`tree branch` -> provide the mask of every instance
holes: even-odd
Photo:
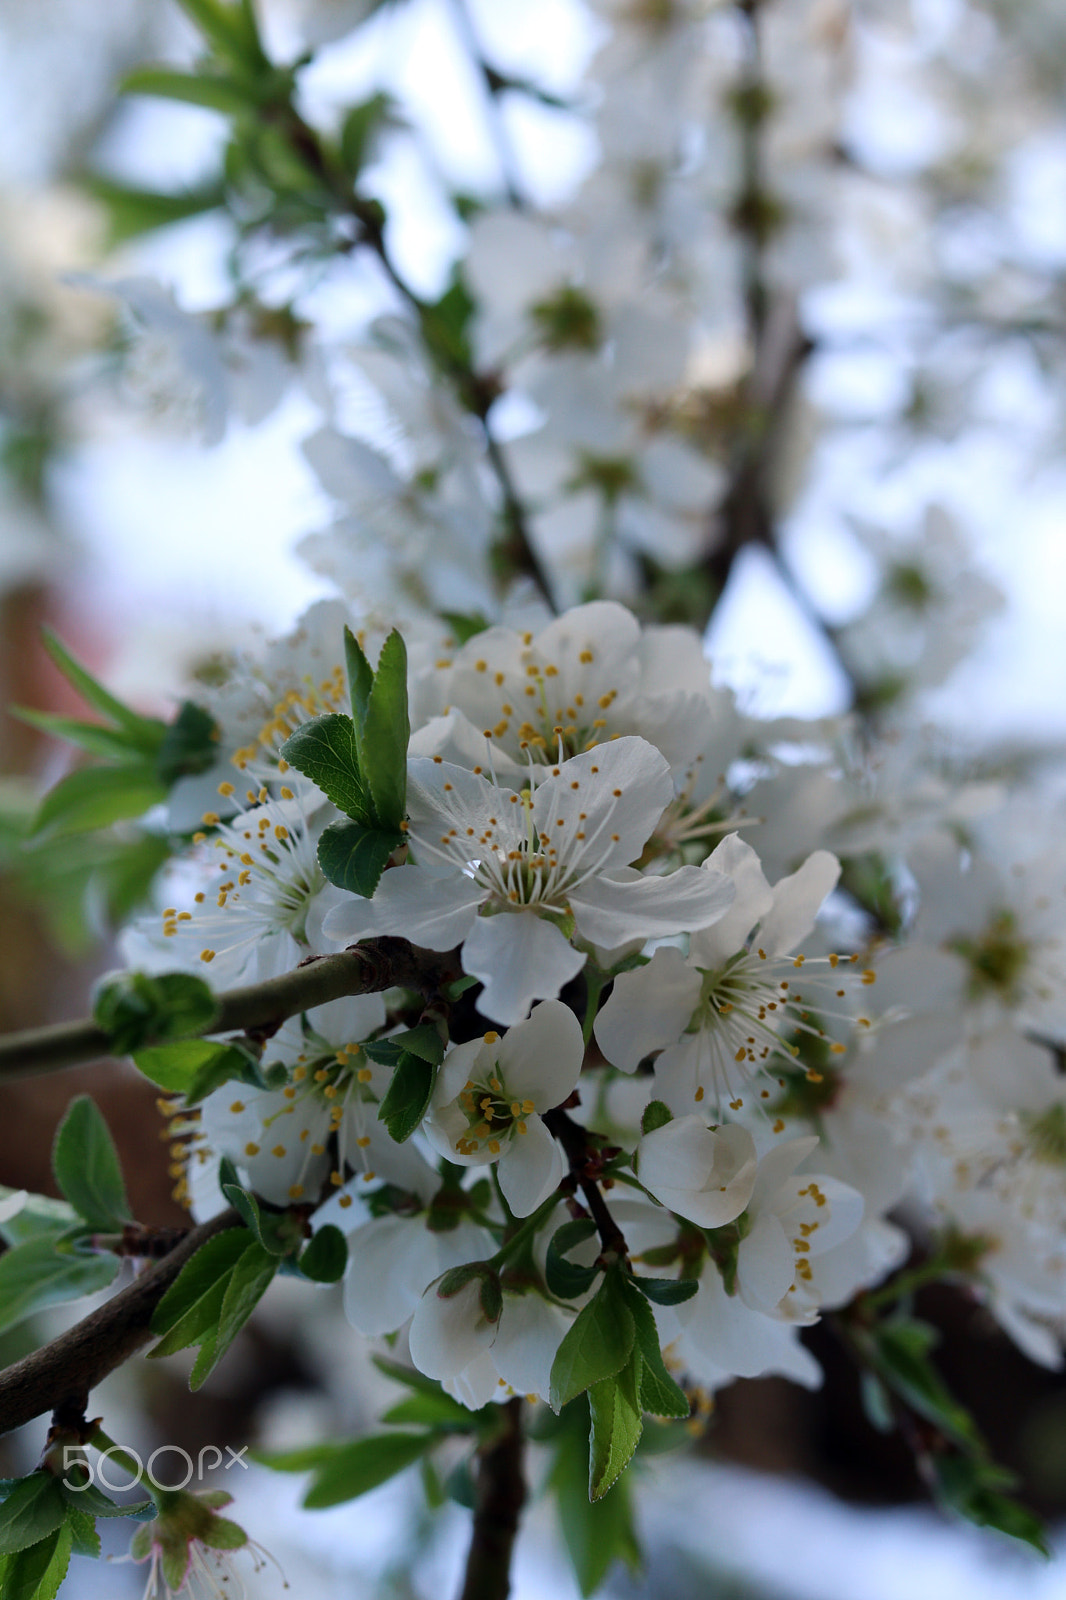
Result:
[[[142,1273],[133,1283],[55,1340],[0,1373],[0,1435],[51,1411],[85,1413],[90,1391],[151,1339],[150,1322],[157,1303],[196,1250],[216,1233],[241,1224],[240,1216],[231,1208],[193,1229],[162,1259]]]
[[[522,1423],[522,1399],[514,1398],[500,1408],[501,1432],[480,1450],[472,1537],[460,1600],[505,1600],[510,1592],[510,1563],[519,1520],[527,1496],[523,1468],[524,1441]]]
[[[337,954],[312,957],[293,970],[277,978],[228,991],[219,997],[219,1014],[206,1031],[210,1035],[240,1032],[269,1036],[286,1018],[339,998],[404,986],[429,995],[460,974],[454,957],[420,949],[402,938],[371,939]],[[107,1056],[111,1051],[110,1035],[90,1019],[22,1031],[0,1038],[0,1079],[57,1070]]]
[[[594,1175],[599,1152],[590,1151],[587,1131],[561,1108],[555,1108],[543,1114],[542,1119],[551,1134],[559,1140],[567,1156],[571,1173],[581,1191],[598,1231],[603,1252],[613,1252],[624,1259],[628,1253],[626,1240],[607,1206]]]

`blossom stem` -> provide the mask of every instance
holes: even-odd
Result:
[[[489,1264],[495,1267],[500,1267],[526,1239],[535,1233],[558,1203],[558,1194],[554,1192],[533,1212],[529,1215],[503,1243],[495,1255],[490,1258]]]
[[[471,1541],[460,1600],[505,1600],[510,1592],[510,1563],[520,1516],[526,1499],[526,1486],[523,1468],[524,1440],[522,1421],[522,1400],[516,1397],[500,1407],[500,1430],[480,1449],[476,1488],[476,1499]]]
[[[221,994],[218,1015],[204,1031],[213,1035],[240,1032],[268,1037],[289,1017],[342,997],[404,987],[431,994],[459,974],[454,961],[395,937],[370,940],[337,954],[312,958],[279,977]],[[19,1032],[0,1038],[0,1080],[51,1071],[106,1057],[111,1051],[110,1035],[90,1018]]]
[[[549,1132],[560,1141],[569,1160],[571,1172],[581,1191],[598,1231],[603,1252],[616,1254],[624,1260],[628,1252],[625,1238],[611,1214],[595,1179],[589,1176],[588,1167],[590,1154],[586,1130],[576,1123],[560,1107],[543,1114],[542,1119]]]

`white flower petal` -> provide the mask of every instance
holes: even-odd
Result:
[[[527,1021],[509,1030],[496,1049],[505,1095],[516,1100],[531,1100],[537,1112],[549,1110],[565,1100],[576,1086],[581,1069],[584,1051],[580,1024],[572,1011],[560,1002],[551,1000],[538,1004]]]
[[[526,1133],[516,1131],[498,1167],[498,1178],[504,1197],[516,1216],[527,1216],[551,1194],[565,1176],[566,1165],[562,1151],[539,1117],[531,1114],[525,1121]]]
[[[567,760],[538,786],[532,805],[537,830],[548,838],[576,871],[595,863],[599,871],[627,865],[638,857],[674,793],[668,764],[662,754],[644,739],[626,735]]]
[[[769,957],[791,952],[813,929],[818,910],[839,879],[840,864],[836,857],[827,851],[815,851],[794,874],[778,881],[773,890],[773,908],[762,920],[759,931],[759,943]]]
[[[749,1306],[768,1313],[774,1309],[793,1284],[795,1273],[795,1262],[792,1247],[780,1220],[774,1214],[768,1213],[757,1218],[750,1232],[740,1243],[737,1261],[737,1283],[740,1294]]]
[[[714,1132],[700,1116],[692,1115],[677,1119],[643,1136],[637,1147],[637,1170],[642,1185],[669,1209],[703,1227],[720,1227],[735,1219],[746,1208],[752,1193],[757,1167],[754,1143],[747,1130],[734,1123]]]
[[[629,876],[617,871],[591,879],[568,896],[579,932],[585,938],[599,945],[616,946],[636,937],[653,938],[708,926],[724,914],[732,903],[734,890],[730,880],[696,866],[684,866],[665,877]]]
[[[763,873],[757,854],[738,834],[731,834],[721,842],[703,864],[705,869],[720,871],[734,883],[736,893],[733,904],[724,917],[710,928],[694,935],[690,952],[693,965],[709,971],[720,967],[743,947],[748,935],[773,906],[773,892]]]
[[[657,949],[648,965],[623,974],[615,979],[611,995],[598,1014],[594,1026],[596,1040],[608,1061],[621,1071],[633,1073],[641,1061],[651,1053],[676,1043],[687,1025],[699,998],[701,983],[700,974],[688,965],[680,949],[668,946]]]
[[[328,914],[323,925],[326,936],[337,943],[349,943],[369,936],[396,935],[409,938],[414,944],[445,952],[460,943],[469,930],[485,892],[459,872],[446,879],[434,876],[417,866],[403,865],[384,872],[372,900],[353,896]]]
[[[536,999],[556,998],[561,989],[584,965],[586,956],[573,948],[556,926],[530,911],[477,919],[463,946],[462,958],[463,970],[481,979],[485,987],[476,1004],[480,1013],[505,1026],[524,1021]]]

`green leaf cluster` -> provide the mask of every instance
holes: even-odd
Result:
[[[296,730],[281,748],[284,759],[317,784],[347,819],[327,826],[319,842],[318,859],[329,881],[346,890],[367,897],[372,896],[390,855],[404,842],[407,749],[410,733],[407,699],[407,656],[402,636],[394,629],[383,645],[376,670],[372,669],[355,636],[346,628],[345,645],[353,716],[332,713],[313,719]]]
[[[149,1043],[158,1044],[208,1032],[218,1015],[218,1002],[209,985],[196,975],[180,972],[153,974],[134,971],[124,973],[103,983],[95,993],[93,1009],[93,1019],[109,1036],[111,1048],[118,1054],[131,1054]]]
[[[118,1233],[131,1218],[118,1156],[103,1118],[88,1095],[73,1099],[56,1133],[52,1158],[54,1175],[67,1203],[53,1202],[42,1196],[32,1196],[23,1210],[2,1227],[9,1247],[0,1257],[0,1333],[46,1308],[106,1288],[118,1273],[119,1259],[109,1250],[95,1251],[90,1240],[94,1233]]]
[[[893,1397],[930,1426],[923,1464],[939,1503],[947,1510],[978,1526],[987,1526],[1027,1544],[1045,1556],[1050,1553],[1041,1519],[1007,1492],[1018,1485],[1016,1475],[996,1463],[972,1416],[950,1391],[930,1357],[940,1337],[934,1327],[901,1311],[869,1327],[849,1326],[849,1338],[864,1364],[862,1396],[868,1419],[880,1431],[890,1431],[895,1422]]]
[[[405,1142],[421,1124],[431,1100],[437,1070],[443,1058],[444,1044],[436,1030],[428,1024],[422,1024],[404,1033],[365,1044],[363,1048],[369,1058],[394,1069],[389,1087],[378,1108],[378,1118],[385,1123],[391,1137],[397,1142]]]
[[[595,1501],[605,1495],[630,1462],[642,1435],[644,1411],[663,1417],[684,1418],[689,1414],[689,1401],[665,1367],[653,1315],[641,1287],[620,1264],[606,1269],[599,1290],[580,1312],[559,1346],[550,1376],[550,1403],[557,1412],[584,1391],[588,1393],[591,1426],[588,1486],[589,1497]],[[578,1242],[576,1233],[564,1240],[557,1256]]]
[[[142,816],[151,806],[165,799],[170,787],[181,777],[207,770],[216,760],[217,728],[207,712],[190,701],[183,704],[172,724],[139,714],[114,696],[72,655],[53,632],[44,629],[44,646],[65,678],[102,721],[90,721],[23,708],[15,712],[24,722],[80,747],[100,763],[76,768],[44,795],[33,825],[33,833],[50,841],[106,827],[114,822]]]
[[[276,1471],[314,1473],[302,1505],[309,1509],[323,1509],[359,1497],[405,1469],[449,1437],[466,1434],[484,1437],[498,1423],[498,1409],[491,1404],[472,1412],[446,1394],[435,1380],[385,1359],[375,1358],[375,1363],[385,1375],[404,1385],[411,1393],[388,1410],[381,1419],[393,1429],[347,1441],[329,1441],[285,1452],[257,1453],[256,1459]]]
[[[100,1541],[95,1525],[97,1517],[141,1516],[155,1509],[146,1501],[128,1505],[119,1505],[88,1482],[79,1485],[75,1480],[83,1475],[75,1462],[59,1476],[44,1466],[24,1478],[0,1481],[0,1592],[6,1600],[53,1600],[67,1572],[71,1553],[100,1556]]]
[[[244,1227],[234,1227],[207,1240],[186,1263],[155,1309],[151,1324],[152,1332],[162,1337],[148,1353],[150,1358],[159,1358],[195,1345],[198,1349],[189,1381],[193,1391],[200,1387],[228,1349],[272,1281],[281,1264],[281,1257],[266,1247]]]

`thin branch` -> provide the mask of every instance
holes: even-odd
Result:
[[[150,1322],[159,1300],[195,1251],[215,1234],[242,1223],[236,1211],[229,1209],[188,1232],[166,1256],[142,1273],[132,1284],[56,1339],[0,1373],[0,1435],[54,1410],[84,1414],[90,1391],[151,1339]]]
[[[295,969],[276,978],[221,994],[218,1013],[205,1034],[249,1033],[267,1038],[286,1018],[342,997],[404,987],[432,995],[460,973],[454,957],[423,950],[400,938],[372,939],[334,955],[311,957]],[[111,1053],[110,1035],[90,1019],[22,1031],[0,1038],[0,1079],[57,1070],[104,1057]]]
[[[460,1600],[505,1600],[510,1592],[510,1568],[513,1546],[526,1495],[523,1467],[524,1441],[522,1423],[522,1399],[514,1398],[500,1408],[501,1431],[479,1451],[475,1508],[471,1542]]]
[[[526,515],[505,458],[489,427],[488,414],[499,391],[495,378],[480,373],[454,349],[443,350],[429,334],[427,325],[435,309],[412,290],[396,267],[389,253],[379,209],[354,192],[351,178],[331,159],[314,129],[289,104],[279,124],[294,149],[338,204],[339,211],[355,220],[358,231],[353,245],[364,245],[374,253],[388,279],[418,319],[428,351],[440,371],[453,383],[461,403],[480,423],[487,461],[499,484],[506,535],[497,548],[511,575],[527,575],[537,584],[549,606],[553,606],[553,590],[533,544]]]
[[[587,1131],[561,1108],[556,1108],[543,1114],[542,1119],[549,1132],[560,1141],[567,1156],[571,1173],[581,1191],[598,1231],[603,1251],[626,1258],[628,1250],[624,1235],[612,1215],[593,1174],[600,1152],[590,1149]]]
[[[499,96],[508,83],[490,65],[483,54],[466,0],[450,0],[457,33],[484,85],[487,118],[492,142],[507,198],[515,209],[524,209],[525,204],[518,176],[518,165],[502,114]]]

